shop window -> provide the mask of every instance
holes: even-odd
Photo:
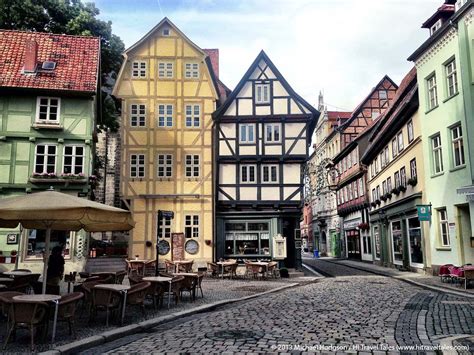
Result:
[[[45,251],[46,230],[39,230],[33,229],[28,231],[28,239],[27,252],[26,259],[42,259]],[[60,246],[63,250],[63,254],[65,258],[70,258],[71,232],[67,231],[56,231],[51,231],[50,244],[50,252],[55,246]]]
[[[381,250],[380,235],[380,231],[378,226],[375,226],[373,229],[374,240],[375,248],[375,257],[376,259],[380,259],[381,257]]]
[[[234,222],[225,222],[225,255],[270,255],[270,223],[266,221],[243,222],[238,221]]]
[[[420,222],[416,216],[407,220],[408,224],[408,228],[410,247],[410,264],[415,264],[422,265],[423,263],[422,239]]]

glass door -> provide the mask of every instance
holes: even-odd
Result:
[[[417,217],[407,218],[408,232],[410,247],[410,265],[414,267],[423,268],[423,259],[422,238],[421,227],[420,222]]]
[[[393,260],[394,264],[401,265],[403,264],[403,238],[401,225],[401,221],[395,221],[391,223],[392,238],[392,242]]]

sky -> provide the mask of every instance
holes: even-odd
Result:
[[[429,30],[420,28],[421,24],[432,15],[444,1],[440,0],[133,0],[94,0],[100,11],[100,18],[112,22],[113,32],[122,38],[127,49],[136,42],[166,16],[200,48],[220,48],[220,78],[231,90],[235,87],[262,48],[296,92],[317,108],[319,91],[322,91],[329,110],[343,110],[352,111],[386,73],[398,84],[413,65],[405,59],[428,38]]]

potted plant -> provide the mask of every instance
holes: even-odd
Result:
[[[386,195],[382,195],[380,198],[381,200],[385,202],[387,200],[387,196]]]
[[[391,199],[392,195],[392,193],[391,192],[387,192],[385,195],[386,199]]]
[[[205,239],[205,243],[208,247],[209,246],[212,244],[212,241],[208,239]]]
[[[400,192],[398,188],[396,187],[397,188],[393,188],[391,192],[396,195],[398,196]]]
[[[371,202],[371,205],[372,207],[376,207],[376,203],[375,202]]]
[[[381,200],[379,199],[378,199],[375,201],[376,205],[380,205],[381,204]]]
[[[406,186],[404,185],[400,185],[399,188],[400,193],[401,192],[405,192],[406,190]]]
[[[415,186],[417,183],[417,177],[413,177],[409,179],[408,179],[407,183],[412,186]]]

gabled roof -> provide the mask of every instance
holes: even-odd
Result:
[[[45,89],[59,91],[96,93],[98,86],[100,47],[100,41],[99,37],[79,36],[35,32],[0,30],[0,87],[11,88]],[[24,74],[23,69],[25,61],[26,43],[30,41],[35,41],[38,47],[37,56],[38,68],[41,68],[41,64],[46,61],[52,61],[56,63],[56,67],[52,70],[39,70],[31,74]]]
[[[294,91],[267,55],[262,49],[256,58],[235,88],[221,107],[213,113],[213,117],[216,118],[220,116],[224,112],[225,112],[240,91],[248,80],[248,79],[256,68],[261,60],[265,61],[275,75],[281,83],[283,87],[287,90],[288,94],[292,96],[298,100],[300,104],[306,108],[312,113],[315,118],[312,126],[311,131],[313,131],[316,125],[317,119],[319,116],[320,112],[317,110]]]
[[[126,54],[133,50],[139,46],[143,43],[151,36],[161,27],[165,24],[169,26],[181,36],[189,43],[199,52],[204,55],[208,55],[202,49],[193,42],[175,25],[166,17],[165,16],[162,20],[138,41],[130,47],[129,48],[125,50],[123,54]]]
[[[424,28],[429,28],[434,24],[441,18],[444,20],[448,19],[455,11],[455,7],[454,4],[443,4],[430,18],[423,23],[421,27]]]
[[[365,104],[372,96],[375,92],[375,91],[379,90],[384,81],[387,80],[396,88],[398,88],[398,87],[395,83],[388,75],[384,75],[384,76],[370,92],[360,103],[352,113],[351,117],[347,120],[341,128],[341,131],[348,127],[351,123],[360,113],[362,111]]]
[[[412,111],[418,107],[417,82],[416,69],[414,66],[407,74],[402,81],[390,106],[379,119],[370,139],[370,144],[366,150],[361,160],[365,162],[377,153],[398,131],[400,126],[402,126],[411,116],[405,113],[407,109],[411,109],[408,112]]]

